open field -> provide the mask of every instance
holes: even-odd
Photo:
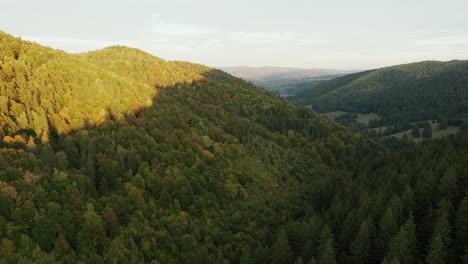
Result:
[[[341,111],[333,111],[335,112],[331,112],[320,114],[328,118],[329,119],[334,120],[338,117],[339,117],[348,113],[349,112]]]
[[[461,129],[458,127],[452,126],[448,126],[447,129],[441,130],[439,128],[439,123],[431,123],[432,131],[432,139],[435,139],[440,138],[458,133]],[[418,142],[418,143],[426,139],[427,138],[421,137],[417,138],[411,135],[412,130],[410,129],[401,132],[389,135],[383,138],[393,137],[401,139],[402,138],[406,135],[407,135],[408,139],[414,142]],[[421,136],[423,132],[423,128],[419,128]]]
[[[379,119],[381,118],[378,114],[374,113],[363,114],[359,113],[356,120],[357,122],[366,126],[368,126],[370,121],[375,119]]]
[[[356,122],[363,125],[368,126],[370,121],[375,119],[379,119],[381,118],[378,114],[374,113],[369,113],[365,114],[361,113],[357,113],[357,115]],[[324,113],[322,115],[332,120],[334,120],[339,117],[346,114],[352,114],[351,112],[341,111],[336,111],[332,112]]]

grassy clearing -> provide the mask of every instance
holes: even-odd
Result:
[[[381,118],[378,114],[374,113],[363,114],[359,113],[356,120],[357,122],[366,126],[368,126],[370,121],[375,119],[379,119]]]
[[[426,122],[430,122],[432,129],[432,139],[435,139],[458,133],[461,129],[458,127],[452,126],[448,126],[448,128],[443,130],[439,130],[439,123],[432,123],[430,120]],[[406,135],[407,135],[408,139],[414,142],[419,143],[424,140],[426,140],[426,138],[421,137],[417,138],[411,135],[412,130],[410,129],[401,132],[389,135],[383,138],[393,137],[401,139]],[[419,128],[420,136],[423,132],[423,128]]]
[[[350,112],[340,111],[336,111],[332,112],[324,113],[322,115],[328,118],[328,119],[335,120],[336,118],[349,113]]]

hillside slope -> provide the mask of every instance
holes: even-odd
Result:
[[[300,201],[300,195],[304,190],[301,183],[313,172],[318,173],[338,162],[334,150],[345,149],[358,156],[354,142],[367,140],[317,115],[271,96],[264,90],[219,71],[200,65],[181,62],[168,62],[138,50],[124,47],[113,47],[74,56],[0,33],[0,89],[1,93],[0,210],[1,259],[15,262],[48,260],[72,263],[100,259],[106,262],[137,263],[153,261],[157,263],[193,263],[238,262],[243,251],[273,236]]]
[[[427,61],[422,62],[395,66],[352,74],[326,82],[295,96],[292,100],[298,104],[311,106],[314,110],[323,113],[330,112],[330,115],[340,115],[336,120],[358,129],[375,128],[377,129],[366,131],[374,135],[377,130],[383,130],[384,135],[405,131],[406,135],[412,137],[410,128],[416,130],[428,125],[420,121],[426,121],[437,122],[443,130],[447,127],[447,123],[452,126],[451,129],[462,127],[468,116],[468,61],[455,61],[445,62]],[[366,120],[365,116],[374,116],[374,120]]]
[[[445,62],[428,61],[395,66],[353,74],[325,82],[297,96],[292,100],[302,105],[311,105],[316,111],[323,112],[340,111],[366,113],[373,112],[383,117],[385,124],[394,124],[398,122],[411,122],[431,119],[446,118],[460,113],[467,112],[468,96],[468,61],[455,61]]]

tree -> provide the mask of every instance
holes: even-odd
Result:
[[[78,248],[82,254],[89,255],[96,254],[98,248],[102,242],[101,239],[105,236],[105,231],[102,219],[94,210],[93,204],[87,204],[87,210],[84,216],[84,222],[82,227],[78,235]]]
[[[101,193],[102,194],[106,193],[107,191],[111,190],[116,186],[118,174],[117,175],[118,170],[118,166],[117,162],[107,158],[101,158],[99,159],[98,160],[98,167],[96,177],[96,186]]]
[[[453,167],[449,167],[445,172],[440,180],[440,182],[438,188],[441,193],[446,197],[448,197],[452,199],[458,196],[457,174],[455,168]]]
[[[240,260],[240,264],[252,264],[253,262],[253,261],[250,255],[250,249],[244,249],[244,250],[241,256]]]
[[[457,213],[456,222],[456,244],[455,242],[456,255],[461,257],[462,255],[468,256],[468,252],[467,250],[466,243],[468,240],[468,191],[464,198],[461,202],[458,209]]]
[[[0,170],[2,170],[6,169],[10,166],[8,160],[5,158],[0,154]]]
[[[293,254],[291,249],[285,229],[283,228],[278,234],[275,242],[272,247],[272,263],[275,264],[282,264],[291,263],[292,261]]]
[[[427,121],[424,125],[423,132],[422,136],[425,138],[432,138],[432,127]]]
[[[333,244],[333,240],[329,239],[327,242],[324,246],[324,248],[321,255],[320,254],[319,263],[324,264],[336,264],[336,256],[335,249]]]
[[[398,231],[398,226],[396,218],[393,213],[393,212],[392,208],[388,207],[381,219],[379,225],[380,235],[379,235],[381,240],[383,240],[383,244],[385,244],[380,248],[383,250],[389,241]]]
[[[448,127],[447,120],[444,118],[443,118],[439,120],[439,129],[442,130],[447,129]]]
[[[351,243],[350,249],[351,257],[354,263],[368,263],[370,256],[371,252],[372,240],[371,233],[373,228],[371,227],[373,219],[369,218],[363,221],[357,234],[355,238]]]
[[[53,167],[55,164],[55,153],[52,147],[48,144],[45,144],[41,149],[40,153],[40,157],[43,163],[46,167]]]
[[[308,263],[309,264],[317,264],[317,262],[315,258],[316,257],[312,257]]]
[[[34,224],[34,220],[37,216],[38,214],[37,210],[32,202],[28,200],[28,201],[23,202],[25,203],[20,207],[15,209],[12,216],[13,220],[18,224],[24,226],[28,228],[32,227]]]
[[[254,257],[254,262],[255,264],[270,263],[271,259],[271,253],[270,249],[260,244],[258,244],[254,252],[253,259]]]
[[[387,253],[387,259],[393,259],[398,260],[402,264],[410,264],[416,262],[417,252],[416,228],[412,215],[401,227],[399,232],[396,236],[392,238],[389,245],[389,249]]]
[[[54,243],[57,237],[57,225],[46,216],[38,217],[32,230],[32,238],[37,242],[41,249],[47,252],[51,251],[54,245]]]
[[[3,216],[9,218],[11,217],[11,213],[14,208],[14,201],[4,192],[0,190],[0,216]]]
[[[420,137],[420,132],[419,127],[415,125],[416,126],[413,126],[411,134],[413,134],[411,135],[417,138]]]
[[[444,263],[450,262],[451,252],[450,246],[452,241],[452,237],[451,226],[449,218],[449,210],[451,210],[452,206],[449,200],[444,197],[439,203],[439,208],[437,211],[437,219],[435,223],[433,234],[430,243],[429,251],[426,257],[426,262],[431,264],[435,264]]]
[[[298,257],[294,263],[295,264],[304,264],[304,263],[301,257]]]
[[[56,164],[55,165],[58,170],[65,171],[68,167],[68,162],[66,153],[62,151],[58,152],[55,155]]]
[[[333,233],[327,224],[323,229],[320,236],[319,251],[319,263],[328,264],[335,264],[336,262],[336,257],[334,241],[334,237]]]
[[[445,246],[441,235],[437,234],[433,239],[430,246],[429,252],[426,257],[426,263],[431,264],[444,264],[446,263],[447,253],[446,244]]]
[[[59,256],[66,256],[72,250],[64,234],[63,233],[59,233],[58,237],[55,242],[54,244],[54,248],[53,252]]]

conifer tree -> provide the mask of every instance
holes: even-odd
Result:
[[[323,229],[320,236],[319,253],[319,263],[328,264],[335,264],[336,262],[336,251],[334,243],[334,237],[333,233],[327,224]]]
[[[272,247],[272,263],[275,264],[283,264],[290,263],[292,260],[293,255],[288,239],[287,234],[284,228],[278,233],[278,234],[275,242]]]
[[[371,248],[373,244],[372,241],[372,233],[371,235],[372,229],[372,219],[369,218],[363,221],[357,234],[353,241],[352,240],[350,248],[351,258],[354,263],[368,263],[370,258],[371,252]]]
[[[428,123],[427,122],[424,124],[422,136],[425,138],[432,138],[432,126]]]
[[[456,240],[455,247],[457,256],[465,256],[463,260],[467,260],[468,252],[468,248],[467,244],[468,238],[468,191],[464,198],[461,202],[457,211],[456,222]]]
[[[417,256],[416,226],[415,226],[413,217],[411,216],[401,227],[399,233],[395,236],[394,236],[390,242],[389,247],[387,254],[387,258],[391,260],[398,260],[402,264],[408,264],[415,263]]]

